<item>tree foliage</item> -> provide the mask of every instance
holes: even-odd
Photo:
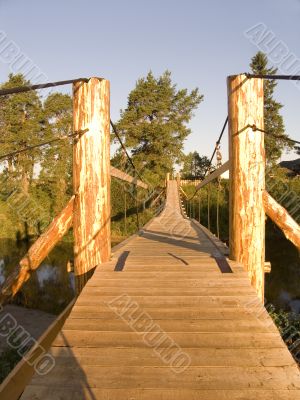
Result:
[[[4,202],[2,209],[9,213],[8,219],[12,220],[18,230],[22,232],[22,224],[24,229],[32,232],[35,228],[30,229],[32,214],[36,215],[37,223],[41,224],[48,223],[54,215],[58,213],[65,205],[72,192],[72,147],[71,138],[47,145],[35,148],[13,155],[1,163],[1,197]],[[36,90],[23,93],[18,93],[7,96],[0,97],[0,109],[1,155],[15,152],[27,147],[34,146],[58,138],[64,137],[71,133],[72,125],[72,101],[70,96],[57,93],[50,94],[43,102]],[[10,74],[8,80],[0,87],[5,88],[24,86],[31,84],[21,74],[15,75]]]
[[[198,152],[194,151],[189,153],[183,157],[183,166],[181,170],[181,175],[182,179],[203,179],[206,171],[210,164],[209,159],[205,156],[200,156]]]
[[[42,104],[36,92],[31,91],[24,93],[20,93],[0,98],[0,121],[2,134],[1,153],[9,153],[26,146],[31,146],[37,144],[43,135],[43,125],[44,125]],[[41,160],[41,149],[35,149],[29,152],[25,152],[10,158],[7,162],[4,168],[4,173],[8,174],[8,184],[17,186],[28,194],[30,184],[33,178],[35,164]],[[8,81],[1,86],[1,88],[7,88],[20,86],[24,86],[29,84],[21,74],[15,75],[10,74]]]
[[[126,147],[131,149],[132,155],[137,166],[148,179],[158,178],[163,179],[166,173],[171,171],[175,162],[181,160],[184,141],[191,132],[187,125],[191,118],[195,109],[203,99],[197,88],[193,90],[189,93],[187,89],[177,89],[176,85],[172,83],[170,71],[167,71],[157,78],[150,71],[145,78],[138,79],[135,88],[129,93],[127,108],[121,112],[121,117],[117,125],[118,128],[122,134]]]
[[[52,205],[54,214],[61,210],[66,203],[72,192],[72,139],[68,138],[61,141],[55,142],[45,148],[41,164],[40,181],[43,188],[53,200]],[[45,125],[45,136],[50,139],[67,137],[72,132],[72,100],[69,95],[65,95],[60,93],[54,93],[49,96],[44,103]]]

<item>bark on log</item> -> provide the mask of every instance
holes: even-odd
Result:
[[[290,240],[300,251],[300,227],[298,223],[292,218],[285,208],[280,205],[267,191],[263,191],[263,200],[266,214],[283,232],[287,239]]]
[[[73,177],[75,200],[74,228],[75,272],[78,294],[83,288],[93,270],[98,264],[108,261],[110,257],[111,247],[110,220],[110,88],[109,81],[92,77],[88,82],[76,82],[73,86],[73,95],[74,131],[88,130],[85,134],[80,136],[74,146],[73,163]]]
[[[62,238],[65,235],[72,225],[73,220],[74,196],[69,201],[67,205],[58,216],[56,216],[43,234],[35,241],[14,271],[9,276],[1,287],[1,304],[7,297],[14,296],[25,282],[29,279],[31,271],[37,269],[42,262],[55,246]]]
[[[262,132],[252,130],[249,126],[255,124],[259,129],[264,129],[263,79],[249,79],[244,75],[228,77],[229,156],[230,162],[230,188],[229,192],[230,224],[230,235],[229,239],[230,249],[230,258],[242,263],[247,270],[252,284],[263,302],[264,296],[265,226],[265,216],[262,195],[265,185],[265,162],[264,137]]]

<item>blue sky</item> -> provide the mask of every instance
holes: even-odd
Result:
[[[201,154],[210,155],[225,118],[227,110],[226,76],[247,71],[251,57],[258,51],[258,47],[247,38],[244,32],[260,22],[275,35],[274,40],[282,41],[290,54],[300,60],[299,34],[300,0],[294,0],[222,0],[199,1],[193,0],[178,1],[172,0],[126,0],[97,1],[93,0],[54,0],[50,1],[32,0],[0,0],[0,30],[7,40],[13,40],[22,53],[36,65],[50,81],[70,79],[80,77],[100,76],[111,80],[111,113],[113,121],[118,119],[120,109],[126,107],[127,96],[138,78],[146,75],[150,69],[157,75],[168,69],[172,72],[173,79],[179,88],[185,87],[191,89],[198,87],[204,98],[190,124],[192,132],[185,144],[185,151],[197,150]],[[287,132],[294,138],[300,140],[299,118],[300,88],[289,82],[283,82],[278,85],[275,97],[285,105],[283,112]],[[0,82],[5,81],[12,65],[0,60]],[[227,155],[227,139],[223,144],[224,159]],[[296,158],[293,154],[282,158]],[[63,91],[70,91],[70,87],[65,87]]]

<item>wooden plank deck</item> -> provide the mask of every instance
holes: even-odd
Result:
[[[98,267],[95,273],[83,290],[61,332],[52,345],[51,352],[56,362],[54,369],[45,376],[35,375],[21,397],[22,400],[103,400],[276,400],[300,400],[300,377],[299,370],[267,312],[261,305],[242,266],[230,261],[230,269],[222,269],[224,258],[214,243],[205,233],[181,215],[175,181],[170,181],[168,188],[168,196],[165,210],[146,227],[141,235],[130,240],[114,254],[111,261]]]

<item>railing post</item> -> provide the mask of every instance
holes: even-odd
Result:
[[[229,219],[229,236],[230,258],[242,263],[248,272],[252,284],[256,289],[259,297],[263,302],[264,296],[265,227],[265,216],[263,202],[263,192],[265,185],[265,162],[264,137],[263,133],[251,129],[250,125],[256,125],[259,129],[264,129],[264,104],[263,79],[249,79],[244,75],[228,76],[228,101],[229,135],[230,180],[229,201],[230,214]]]
[[[75,197],[74,217],[73,221],[74,237],[75,268],[76,288],[78,294],[80,292],[98,264],[108,261],[110,257],[111,247],[110,222],[110,86],[109,81],[98,78],[91,78],[87,83],[82,81],[73,84],[73,119],[74,131],[87,131],[79,136],[74,145],[73,158],[73,181]]]
[[[177,184],[178,188],[180,188],[181,182],[181,177],[179,172],[178,171],[176,176]]]

